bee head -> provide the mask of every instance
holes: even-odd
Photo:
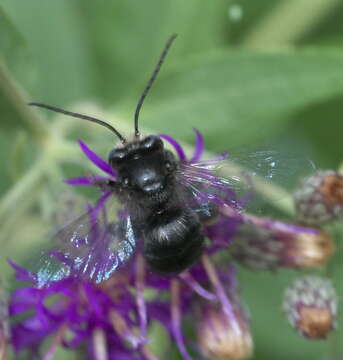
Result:
[[[109,156],[109,162],[114,170],[118,173],[119,177],[118,181],[122,191],[135,191],[147,195],[152,199],[163,201],[171,195],[171,186],[173,176],[171,176],[176,168],[177,163],[172,153],[164,149],[162,140],[157,136],[148,136],[140,140],[140,134],[138,125],[139,115],[144,101],[148,93],[158,74],[172,43],[176,37],[174,33],[168,40],[164,48],[155,68],[146,85],[139,99],[134,116],[134,128],[135,140],[130,142],[115,128],[108,123],[99,119],[89,116],[61,109],[54,106],[38,103],[30,103],[30,105],[36,106],[44,108],[73,117],[93,122],[107,128],[119,138],[123,146],[112,150]],[[155,194],[158,197],[150,196]]]
[[[123,190],[134,191],[146,195],[152,195],[166,191],[172,180],[172,175],[176,167],[176,161],[173,154],[169,151],[165,150],[162,141],[158,136],[150,135],[141,140],[130,143],[123,147],[113,149],[109,156],[109,162],[114,170],[118,173],[118,180]]]

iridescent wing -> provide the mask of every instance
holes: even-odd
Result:
[[[110,275],[129,259],[134,251],[136,243],[136,238],[133,229],[130,216],[126,215],[120,215],[120,218],[114,222],[109,220],[105,207],[100,209],[96,207],[90,209],[84,214],[71,222],[56,233],[52,238],[53,246],[50,250],[42,252],[33,270],[38,287],[47,286],[50,282],[60,280],[69,277],[81,278],[97,282],[101,282],[108,279]]]
[[[224,202],[232,206],[238,207],[241,204],[249,203],[253,196],[260,194],[267,197],[269,201],[276,201],[286,195],[284,187],[288,188],[294,186],[299,179],[305,175],[311,174],[315,168],[313,162],[307,158],[295,157],[276,151],[260,151],[251,153],[231,155],[231,156],[224,155],[208,160],[196,162],[186,162],[182,163],[178,172],[178,179],[182,184],[190,189],[194,197],[200,202],[205,200],[219,202]]]

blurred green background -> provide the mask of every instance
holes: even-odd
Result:
[[[133,115],[137,100],[168,37],[174,32],[179,35],[141,112],[141,127],[147,132],[166,132],[184,142],[193,144],[193,126],[203,132],[209,152],[252,149],[263,146],[293,152],[293,156],[309,156],[319,168],[337,168],[342,160],[343,108],[343,2],[336,0],[238,0],[234,1],[166,0],[73,0],[45,1],[0,0],[0,107],[1,111],[0,154],[2,169],[0,180],[1,272],[8,283],[12,273],[5,261],[8,256],[21,263],[30,251],[39,247],[44,236],[51,228],[49,224],[59,194],[67,188],[62,182],[63,176],[84,174],[86,165],[74,140],[80,137],[88,141],[97,152],[105,157],[114,144],[112,134],[81,121],[59,117],[45,111],[28,108],[26,102],[33,100],[105,118],[126,133],[133,130]],[[329,343],[304,341],[292,331],[281,314],[281,296],[284,288],[298,273],[286,271],[275,273],[254,273],[241,269],[240,274],[242,291],[251,311],[256,350],[255,359],[267,360],[306,359],[338,359],[329,354],[340,334]],[[332,271],[339,280],[343,274],[339,260]],[[342,294],[342,280],[335,283]],[[65,360],[68,356],[61,351],[60,358]]]

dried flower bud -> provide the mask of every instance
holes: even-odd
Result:
[[[242,360],[247,359],[252,355],[253,349],[253,343],[249,328],[248,319],[242,307],[235,306],[236,324],[233,324],[219,306],[207,303],[207,304],[201,307],[201,314],[197,328],[198,343],[203,356],[210,360]]]
[[[279,267],[299,268],[309,268],[321,266],[326,263],[333,253],[334,247],[332,239],[322,231],[296,226],[274,221],[259,219],[260,224],[243,224],[238,230],[232,248],[232,253],[235,258],[242,263],[247,266],[254,269],[271,269]]]
[[[334,329],[336,325],[337,307],[337,298],[335,290],[330,280],[316,276],[305,276],[298,279],[286,290],[283,303],[283,308],[290,324],[303,336],[310,339],[325,339],[330,331]]]
[[[343,211],[343,176],[336,172],[328,170],[329,171],[319,171],[314,175],[306,179],[296,192],[295,191],[294,197],[298,220],[306,224],[319,225],[332,221],[340,216]]]

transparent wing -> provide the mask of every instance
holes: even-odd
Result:
[[[105,207],[99,208],[95,207],[89,209],[86,213],[78,217],[62,228],[52,237],[52,247],[48,250],[43,251],[40,255],[38,260],[31,268],[35,276],[38,287],[42,287],[47,285],[51,282],[60,280],[70,276],[90,280],[97,282],[101,282],[108,279],[110,275],[129,259],[135,248],[136,244],[136,240],[130,217],[124,214],[120,214],[119,219],[115,221],[109,221],[107,211]]]
[[[221,165],[221,171],[224,177],[228,178],[232,186],[238,189],[245,188],[245,184],[253,185],[260,182],[267,183],[272,183],[276,185],[280,185],[286,188],[293,188],[301,177],[311,174],[315,169],[315,165],[312,160],[304,156],[291,154],[273,150],[264,150],[248,153],[234,153],[226,158]]]
[[[204,199],[208,201],[223,202],[236,207],[243,203],[249,203],[253,196],[251,195],[261,194],[271,199],[271,189],[273,189],[273,200],[279,200],[287,193],[282,189],[294,187],[301,177],[310,174],[314,171],[315,167],[311,160],[299,156],[295,157],[276,151],[259,151],[255,152],[242,154],[242,153],[229,156],[223,155],[217,157],[206,161],[201,161],[194,163],[183,163],[178,171],[180,182],[191,190],[193,196],[201,203]]]

